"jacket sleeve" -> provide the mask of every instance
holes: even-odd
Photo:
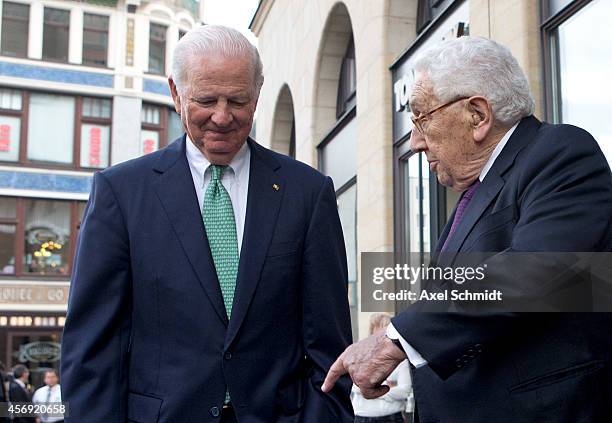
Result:
[[[497,263],[504,263],[504,253],[525,252],[577,252],[610,251],[612,242],[612,176],[606,160],[593,137],[585,131],[568,125],[550,127],[546,138],[527,154],[519,157],[521,169],[516,179],[520,187],[516,201],[519,216],[513,231],[509,248],[490,259]],[[537,328],[530,313],[424,313],[410,307],[392,319],[393,324],[402,337],[424,357],[431,369],[444,379],[458,371],[478,355],[502,344],[511,345],[520,343],[524,334],[521,328]],[[516,267],[511,273],[514,278],[526,269]]]
[[[94,177],[93,185],[80,229],[70,288],[67,316],[62,340],[61,377],[62,399],[69,404],[67,422],[112,423],[126,421],[127,387],[127,371],[131,315],[131,280],[129,240],[123,215],[110,183],[103,173],[97,173]]]
[[[338,213],[335,193],[331,179],[327,176],[318,195],[305,240],[302,271],[303,297],[303,343],[310,369],[302,414],[308,422],[328,423],[350,422],[354,420],[350,399],[351,381],[347,376],[340,379],[332,391],[326,395],[320,390],[327,371],[336,359],[352,341],[347,288],[348,275],[345,247]]]

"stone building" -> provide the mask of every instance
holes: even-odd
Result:
[[[349,261],[350,297],[356,338],[367,333],[367,313],[359,313],[360,278],[359,265],[361,252],[427,252],[432,249],[445,222],[457,199],[457,194],[439,185],[421,154],[408,159],[408,140],[412,125],[406,105],[412,79],[411,62],[420,51],[447,38],[469,34],[489,37],[509,47],[526,73],[536,100],[536,116],[549,121],[573,123],[590,131],[600,143],[602,150],[612,161],[612,128],[604,122],[612,109],[607,100],[612,89],[607,77],[612,70],[612,46],[607,42],[605,18],[612,15],[612,3],[602,0],[262,0],[250,26],[258,39],[266,78],[258,105],[257,142],[295,157],[331,176],[335,184]]]

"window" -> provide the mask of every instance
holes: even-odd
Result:
[[[15,274],[16,229],[17,225],[16,216],[16,200],[13,198],[3,198],[3,201],[0,201],[0,274]]]
[[[544,50],[546,69],[546,89],[547,117],[554,122],[572,124],[583,128],[590,132],[598,142],[609,163],[612,163],[612,129],[607,121],[612,110],[609,100],[609,76],[612,72],[612,45],[608,42],[607,18],[612,12],[612,4],[607,0],[577,1],[549,1],[544,2],[543,28],[546,41]]]
[[[180,117],[173,108],[168,108],[168,134],[167,139],[169,144],[170,143],[183,135],[184,131],[183,125]]]
[[[68,201],[7,197],[0,197],[0,275],[11,275],[66,276],[70,275],[70,269],[78,227],[86,202]]]
[[[162,136],[165,125],[165,121],[166,113],[163,113],[166,109],[158,106],[143,104],[141,111],[141,143],[140,154],[143,155],[156,151],[161,148]]]
[[[358,310],[357,297],[357,234],[357,161],[356,150],[357,135],[356,108],[352,107],[350,111],[344,114],[332,130],[318,146],[319,164],[319,170],[333,179],[336,191],[338,211],[344,236],[345,246],[347,257],[349,281],[349,302],[352,322],[354,330],[356,330]],[[357,336],[355,331],[352,335]]]
[[[338,118],[352,108],[356,103],[356,73],[355,50],[353,37],[351,37],[344,57],[342,62],[338,87],[336,114],[336,118]]]
[[[111,99],[93,98],[82,98],[81,122],[80,157],[80,166],[87,168],[104,168],[109,166],[110,145],[111,103]]]
[[[71,204],[67,202],[44,200],[30,200],[25,201],[25,234],[24,273],[33,273],[55,275],[67,275],[69,271],[70,239]]]
[[[111,99],[62,95],[24,91],[5,88],[0,88],[0,162],[16,162],[32,166],[57,166],[71,168],[100,169],[110,165],[111,123],[112,108]]]
[[[83,25],[83,64],[94,66],[107,66],[108,37],[109,23],[109,17],[107,16],[85,13]]]
[[[64,62],[68,62],[69,30],[70,11],[66,10],[57,9],[45,7],[44,12],[43,45],[43,59],[48,60]]]
[[[149,72],[154,74],[165,75],[165,64],[166,42],[166,37],[167,27],[159,24],[151,23],[150,26],[149,49]]]
[[[28,160],[52,162],[64,164],[69,164],[73,162],[74,123],[75,113],[75,97],[51,94],[32,93],[30,96],[28,117],[29,123],[28,127],[27,156]]]
[[[20,90],[8,89],[4,89],[0,88],[0,161],[15,162],[19,160],[21,127],[22,121],[21,117],[22,111],[22,94]]]
[[[1,54],[16,57],[27,57],[27,52],[29,25],[29,5],[17,3],[8,2],[4,1],[2,7]]]
[[[455,0],[418,0],[417,11],[417,33],[421,32],[435,19],[443,13],[446,9]]]
[[[143,155],[156,151],[164,147],[183,135],[184,129],[179,115],[175,112],[174,108],[144,103],[142,107],[141,112],[141,141],[140,154]]]

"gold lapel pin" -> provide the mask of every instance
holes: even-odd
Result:
[[[278,191],[280,188],[281,187],[277,184],[273,184],[272,186],[274,190]]]

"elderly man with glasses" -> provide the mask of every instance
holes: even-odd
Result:
[[[411,150],[424,153],[440,184],[463,193],[438,242],[435,254],[451,262],[462,252],[491,252],[493,257],[506,257],[515,252],[612,252],[612,176],[606,159],[593,136],[578,127],[543,123],[533,116],[534,104],[526,77],[508,49],[485,38],[466,37],[442,42],[415,61],[416,77],[410,100],[414,126],[411,136]],[[418,313],[410,306],[394,318],[386,334],[375,335],[349,347],[332,366],[322,389],[328,391],[340,375],[348,372],[365,397],[379,397],[389,389],[381,384],[395,367],[407,357],[411,363],[417,417],[423,422],[612,422],[612,339],[609,335],[612,319],[610,313]]]

